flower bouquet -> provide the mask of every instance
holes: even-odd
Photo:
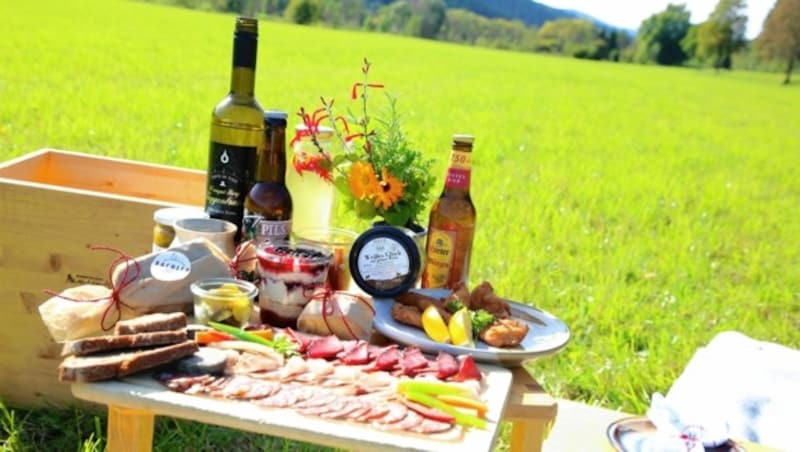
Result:
[[[343,197],[344,205],[360,219],[371,220],[378,218],[390,225],[411,227],[418,224],[420,215],[426,207],[435,178],[431,173],[433,159],[427,159],[410,143],[402,129],[401,118],[397,108],[397,97],[385,93],[386,104],[373,116],[369,101],[374,90],[384,88],[383,84],[369,82],[370,63],[365,59],[362,67],[363,81],[355,83],[351,90],[351,101],[359,101],[361,111],[356,115],[349,109],[346,115],[337,114],[334,107],[334,99],[321,98],[322,106],[310,113],[302,107],[298,113],[306,127],[306,131],[319,154],[314,165],[294,169],[298,171],[311,171],[332,182]],[[329,153],[321,145],[318,138],[321,130],[325,130],[326,125],[332,129],[339,152]],[[295,140],[302,138],[296,135]]]

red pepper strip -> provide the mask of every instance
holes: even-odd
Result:
[[[216,342],[232,340],[235,338],[232,335],[218,331],[214,330],[210,330],[208,331],[199,331],[195,333],[195,340],[198,344],[203,345],[207,345]]]

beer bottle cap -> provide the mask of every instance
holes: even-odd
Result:
[[[455,142],[467,144],[472,144],[474,141],[474,136],[466,134],[454,134],[453,137],[453,141]]]
[[[264,112],[264,119],[265,123],[272,125],[281,125],[286,126],[288,114],[284,111],[274,110],[268,110]]]

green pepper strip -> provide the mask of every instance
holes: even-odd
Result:
[[[410,391],[418,392],[427,394],[438,395],[448,394],[449,395],[461,395],[473,398],[470,390],[460,386],[445,383],[426,381],[403,380],[398,383],[397,387],[399,392],[404,393]]]
[[[486,430],[486,420],[462,412],[448,404],[430,395],[415,391],[407,391],[404,396],[412,401],[418,402],[429,407],[438,409],[454,417],[456,422],[461,425],[472,426]]]
[[[257,343],[274,348],[273,342],[257,335],[255,335],[235,327],[229,325],[221,324],[214,322],[207,322],[210,326],[218,330],[229,334],[240,340],[244,341]]]

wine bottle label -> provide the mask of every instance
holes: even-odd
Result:
[[[426,256],[425,285],[426,288],[443,288],[448,286],[449,277],[453,264],[455,252],[456,236],[456,231],[447,230],[435,228],[430,228],[429,233],[428,244]]]
[[[230,221],[238,226],[242,224],[243,208],[245,198],[253,182],[257,151],[255,147],[243,147],[210,142],[206,203],[206,210],[211,218],[216,218]]]
[[[466,189],[470,187],[471,165],[471,152],[466,152],[453,150],[451,154],[451,160],[447,172],[445,186],[451,188]]]

